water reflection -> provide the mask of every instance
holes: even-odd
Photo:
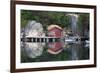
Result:
[[[44,43],[25,43],[23,48],[22,46],[22,51],[24,54],[25,55],[30,58],[35,58],[42,55],[43,49],[44,49],[43,46],[44,48]]]
[[[50,42],[52,43],[48,43],[48,50],[47,48],[48,53],[53,54],[59,54],[63,49],[63,43],[61,42]]]
[[[82,60],[89,59],[89,46],[86,47],[87,44],[83,42],[79,43],[81,44],[77,43],[73,43],[59,42],[46,42],[44,43],[40,42],[42,43],[38,42],[24,42],[24,47],[22,47],[22,52],[21,50],[22,58],[22,62],[38,62],[53,61],[57,61],[72,60]]]

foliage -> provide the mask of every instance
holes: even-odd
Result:
[[[79,14],[78,21],[78,31],[80,31],[81,35],[83,35],[84,37],[85,32],[84,34],[85,30],[88,30],[89,32],[89,14],[87,13],[82,13],[84,14]]]
[[[64,27],[68,27],[69,24],[70,26],[70,20],[69,16],[66,16],[66,13],[62,12],[58,12],[48,11],[50,12],[46,11],[34,11],[26,10],[22,10],[21,13],[21,27],[25,27],[27,24],[28,20],[34,20],[38,22],[43,24],[44,29],[46,29],[47,26],[53,24],[57,24],[63,28]]]

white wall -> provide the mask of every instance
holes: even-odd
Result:
[[[11,73],[9,72],[10,66],[10,0],[0,0],[0,73]],[[97,64],[97,68],[89,68],[75,69],[71,69],[59,70],[47,71],[33,72],[36,73],[52,73],[50,72],[54,73],[56,72],[61,73],[59,72],[66,73],[75,73],[73,72],[80,73],[99,73],[100,71],[100,59],[99,54],[100,56],[100,47],[99,45],[100,41],[99,43],[100,38],[98,38],[97,43],[98,43],[97,46],[98,44],[97,49],[97,62],[98,60]],[[100,17],[100,0],[33,0],[36,1],[51,2],[66,3],[81,4],[96,5],[97,5],[97,26],[98,36],[96,37],[100,37],[100,32],[99,34],[100,28],[99,29],[100,25],[100,21],[99,23],[100,19],[99,21]],[[32,71],[31,73],[33,73]]]

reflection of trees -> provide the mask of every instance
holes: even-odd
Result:
[[[82,42],[79,44],[69,44],[65,45],[64,50],[65,52],[66,50],[67,60],[84,60],[89,59],[89,48],[84,46],[86,44]]]

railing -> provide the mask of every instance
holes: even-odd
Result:
[[[70,38],[66,37],[61,38],[53,37],[24,37],[26,38],[21,38],[21,41],[24,42],[58,42],[63,41],[69,43],[76,43],[82,41],[89,41],[89,38],[81,37],[82,38],[76,37],[68,37]]]
[[[61,39],[60,38],[52,37],[27,37],[25,38],[21,38],[21,41],[24,42],[57,42]]]

